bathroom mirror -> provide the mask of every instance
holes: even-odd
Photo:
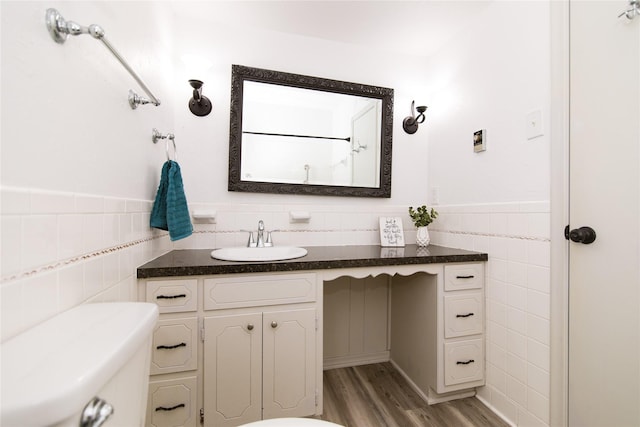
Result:
[[[393,89],[248,67],[239,65],[232,65],[228,191],[366,197],[391,197],[391,170],[393,103]]]

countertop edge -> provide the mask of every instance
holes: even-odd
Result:
[[[304,260],[306,259],[271,262],[229,262],[205,265],[178,265],[154,267],[144,265],[137,268],[137,279],[145,279],[165,277],[196,276],[227,274],[256,273],[284,272],[351,268],[389,266],[463,262],[480,262],[488,260],[488,254],[484,253],[446,248],[449,252],[459,252],[442,255],[428,255],[388,257],[365,257],[349,256],[339,259]],[[174,251],[170,251],[167,255]]]

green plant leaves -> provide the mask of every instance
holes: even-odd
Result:
[[[427,226],[431,223],[437,218],[438,214],[433,208],[429,209],[426,205],[422,205],[416,209],[409,207],[409,215],[413,222],[416,227],[420,227]]]

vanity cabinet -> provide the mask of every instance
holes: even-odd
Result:
[[[438,378],[437,391],[446,392],[483,385],[484,379],[484,263],[461,265],[444,265],[444,289],[438,302],[442,304],[441,316],[443,325],[442,336],[439,340],[441,344],[444,361],[443,365],[442,376]]]
[[[214,427],[235,426],[263,419],[320,415],[323,410],[322,382],[324,362],[336,367],[390,360],[414,389],[430,404],[474,395],[477,387],[485,384],[485,359],[484,280],[486,255],[454,249],[429,246],[430,255],[418,255],[409,245],[398,262],[376,247],[332,248],[328,255],[313,255],[313,248],[309,248],[308,265],[297,262],[241,264],[209,260],[209,251],[188,250],[184,255],[194,254],[202,267],[189,265],[182,252],[174,251],[138,269],[139,299],[157,303],[161,314],[154,335],[146,426],[163,427],[167,426]]]
[[[139,293],[146,301],[158,303],[161,314],[154,335],[146,426],[206,426],[215,427],[234,426],[267,418],[312,416],[318,412],[318,385],[322,376],[321,339],[318,334],[318,278],[316,273],[224,275],[141,281]]]

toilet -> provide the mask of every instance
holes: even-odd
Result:
[[[0,423],[3,427],[53,426],[58,427],[78,426],[97,427],[104,422],[105,427],[127,427],[144,426],[147,398],[152,336],[158,317],[158,309],[155,304],[131,302],[83,304],[60,314],[2,343],[0,347],[1,359],[1,382]]]
[[[269,419],[245,424],[238,427],[342,427],[340,425],[326,421],[306,418],[279,418],[275,419]]]

